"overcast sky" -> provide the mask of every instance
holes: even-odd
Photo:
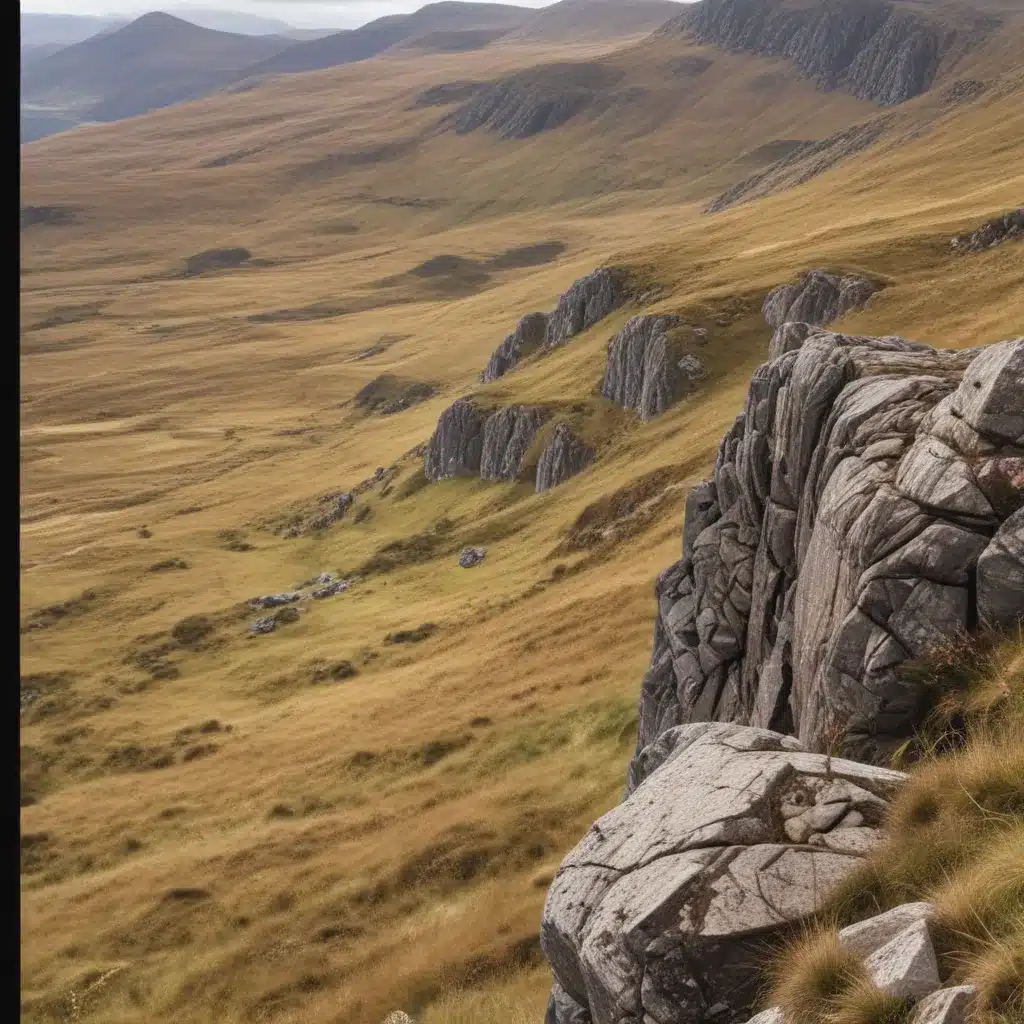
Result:
[[[298,27],[353,27],[386,14],[411,12],[424,5],[429,0],[223,0],[153,0],[152,4],[137,0],[33,0],[21,4],[22,11],[32,11],[71,14],[134,16],[153,10],[187,13],[187,7],[237,11],[285,20]],[[554,0],[516,0],[517,5],[537,8],[549,5]]]

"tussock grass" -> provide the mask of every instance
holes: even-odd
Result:
[[[810,932],[777,955],[771,1001],[784,1007],[792,1024],[897,1024],[906,1018],[906,1008],[874,988],[856,969],[845,971],[836,928],[906,902],[927,900],[937,907],[933,933],[944,981],[979,985],[978,1024],[1021,1020],[1024,947],[1024,639],[1019,635],[957,640],[925,663],[907,668],[916,677],[927,671],[935,686],[935,708],[915,746],[910,782],[893,802],[886,822],[887,840],[860,870],[847,878]]]

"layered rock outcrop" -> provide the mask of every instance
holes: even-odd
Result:
[[[487,481],[516,480],[522,471],[525,458],[536,434],[545,419],[543,410],[533,407],[517,406],[500,409],[488,415],[468,399],[459,399],[440,415],[437,427],[427,446],[424,467],[426,477],[434,482],[456,476],[478,476]]]
[[[885,105],[899,104],[929,89],[944,56],[954,50],[963,50],[977,42],[998,23],[981,15],[972,16],[966,11],[955,26],[886,0],[833,0],[829,3],[804,4],[780,0],[703,0],[668,23],[662,32],[689,32],[698,42],[714,44],[724,49],[792,60],[801,73],[825,90],[842,89],[859,98]]]
[[[620,267],[602,267],[575,281],[559,299],[555,310],[550,314],[532,313],[522,319],[513,333],[508,335],[492,356],[482,375],[484,382],[496,380],[514,367],[522,358],[539,348],[554,348],[586,330],[621,306],[629,296],[629,284],[628,273]]]
[[[547,324],[545,334],[545,346],[551,348],[560,345],[598,322],[623,304],[628,296],[628,276],[623,269],[616,267],[603,267],[574,282],[561,297]]]
[[[441,414],[435,432],[428,443],[425,459],[424,472],[428,479],[435,481],[461,475],[475,475],[479,472],[483,440],[482,436],[485,419],[484,413],[470,400],[462,398],[458,400]]]
[[[480,473],[481,478],[487,481],[516,480],[522,471],[527,453],[544,419],[542,411],[533,407],[517,406],[499,410],[491,415],[484,423]]]
[[[688,501],[683,558],[659,577],[654,654],[642,686],[638,748],[629,781],[634,788],[644,776],[642,750],[681,723],[709,720],[737,722],[796,734],[810,749],[828,749],[840,735],[859,758],[876,758],[915,727],[920,695],[898,673],[899,665],[977,623],[1010,626],[1024,613],[1024,563],[1024,338],[972,351],[939,351],[898,338],[851,337],[804,325],[784,325],[785,349],[754,373],[744,411],[722,442],[713,479],[693,490]]]
[[[900,773],[804,751],[795,739],[758,729],[705,722],[668,730],[640,754],[643,781],[622,804],[601,818],[563,862],[549,891],[542,922],[541,944],[556,978],[547,1018],[548,1024],[678,1024],[712,1020],[728,1024],[748,1018],[760,983],[759,965],[766,939],[781,935],[816,909],[878,839],[877,824],[903,778]]]
[[[550,440],[541,453],[538,463],[536,477],[536,491],[540,493],[551,489],[563,483],[583,470],[593,459],[594,453],[585,443],[578,438],[567,424],[562,423],[556,426]]]
[[[508,335],[500,346],[496,349],[482,375],[482,380],[487,383],[498,379],[515,366],[523,358],[540,347],[544,342],[548,318],[548,314],[538,312],[528,314],[521,319],[514,332]]]
[[[811,270],[798,283],[779,286],[771,291],[763,302],[762,310],[767,324],[774,329],[788,323],[824,326],[852,310],[862,307],[878,289],[870,280],[854,275],[840,276],[829,274],[822,270]]]
[[[679,352],[672,338],[672,332],[682,324],[681,318],[671,315],[650,315],[631,318],[609,345],[607,367],[601,388],[602,397],[635,411],[646,421],[658,416],[690,389],[703,375],[703,368],[697,359]]]

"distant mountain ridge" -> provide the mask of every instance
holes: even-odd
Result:
[[[290,41],[276,36],[247,36],[210,30],[164,13],[149,13],[114,32],[104,33],[65,48],[22,70],[22,100],[34,103],[64,104],[82,120],[114,120],[200,96],[233,79],[242,69],[292,45]]]

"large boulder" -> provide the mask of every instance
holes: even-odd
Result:
[[[638,753],[675,725],[711,719],[793,732],[810,749],[825,750],[842,736],[849,754],[878,759],[913,732],[924,706],[920,693],[900,676],[899,665],[979,622],[1009,626],[1023,613],[1024,492],[1013,468],[1024,455],[1019,442],[1024,404],[1024,338],[973,351],[936,350],[900,339],[845,336],[805,325],[792,334],[792,344],[753,373],[745,409],[722,441],[713,478],[694,491],[687,508],[683,558],[660,575],[652,666],[642,684],[638,752],[630,772],[631,786],[643,779]]]
[[[437,427],[427,446],[424,469],[427,478],[434,481],[462,475],[475,475],[479,472],[483,445],[483,429],[486,415],[470,400],[462,398],[458,400],[441,414]]]
[[[690,389],[703,374],[703,367],[692,355],[681,357],[671,333],[683,323],[679,317],[672,315],[645,315],[630,319],[609,344],[607,366],[601,389],[602,396],[621,406],[636,411],[645,422],[660,414]]]
[[[879,837],[875,827],[904,778],[900,773],[805,751],[795,739],[764,730],[704,723],[671,729],[641,753],[644,780],[623,803],[596,822],[582,842],[566,857],[552,884],[543,915],[541,942],[556,979],[548,1014],[549,1024],[696,1024],[711,1018],[724,1024],[748,1020],[761,978],[759,968],[765,944],[817,910]],[[788,834],[786,824],[798,819],[810,825],[796,842]]]
[[[521,406],[513,406],[496,411],[484,422],[480,463],[480,477],[487,481],[516,480],[522,471],[527,453],[544,419],[543,411],[537,408]]]
[[[796,284],[780,286],[771,291],[764,301],[762,309],[766,321],[771,328],[778,328],[789,322],[823,326],[840,317],[845,313],[863,305],[877,289],[872,282],[862,277],[851,275],[839,277],[820,270],[811,270]]]
[[[560,423],[555,428],[550,440],[539,457],[536,475],[536,492],[541,493],[561,484],[580,472],[593,460],[593,451],[573,433],[572,429],[566,424]]]

